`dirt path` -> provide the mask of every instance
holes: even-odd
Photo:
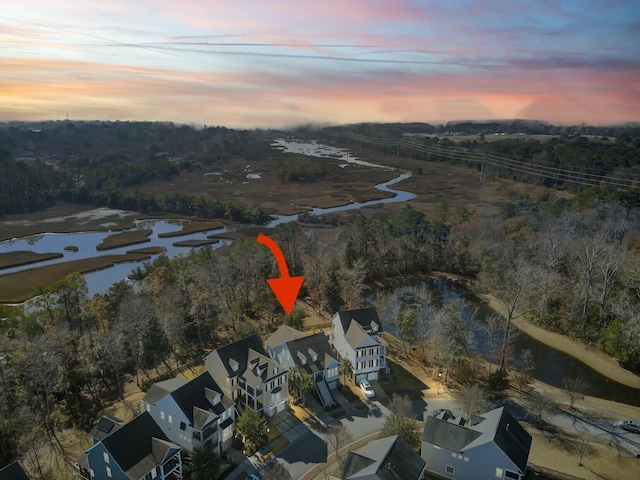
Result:
[[[598,350],[589,347],[564,335],[544,329],[535,325],[520,316],[512,321],[515,326],[533,338],[545,344],[572,356],[579,360],[601,374],[619,383],[635,388],[640,388],[640,377],[621,367],[615,359]],[[489,306],[498,313],[504,316],[504,307],[491,293],[478,296],[486,301]]]
[[[616,360],[603,352],[561,334],[547,330],[534,324],[521,317],[512,320],[512,324],[536,340],[574,357],[602,375],[627,386],[640,389],[640,377],[620,366]],[[502,303],[492,294],[475,294],[498,314],[505,318],[505,309]],[[436,277],[454,282],[472,291],[476,291],[468,280],[456,275],[447,273],[436,274]]]

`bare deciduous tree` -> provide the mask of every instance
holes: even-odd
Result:
[[[575,401],[584,397],[584,395],[589,388],[590,387],[589,383],[584,380],[580,377],[572,376],[574,377],[567,377],[563,379],[563,385],[567,395],[570,400],[570,407],[573,408]]]
[[[487,404],[485,391],[477,385],[475,385],[464,386],[453,392],[454,399],[463,412],[463,416],[468,420],[470,419],[471,415],[480,413],[485,409]]]
[[[554,402],[548,397],[538,392],[533,392],[529,394],[528,399],[530,405],[539,422],[541,420],[543,415],[554,407]]]
[[[344,425],[340,424],[334,424],[329,427],[326,434],[327,441],[333,449],[339,462],[341,465],[344,461],[340,455],[340,450],[351,440],[351,436],[349,432]]]

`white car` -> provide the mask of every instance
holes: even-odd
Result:
[[[370,384],[367,380],[363,380],[359,382],[359,384],[360,388],[363,392],[366,398],[371,398],[375,396],[375,392]]]
[[[640,433],[640,422],[638,422],[630,420],[621,420],[619,421],[614,423],[614,426],[624,429],[624,430],[636,433]]]

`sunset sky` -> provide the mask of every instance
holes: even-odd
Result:
[[[235,127],[291,127],[305,123],[339,124],[366,121],[444,123],[451,120],[520,118],[544,120],[556,124],[584,124],[605,125],[640,120],[640,3],[636,0],[469,0],[435,1],[403,0],[197,0],[24,0],[4,3],[0,15],[0,120],[72,119],[77,120],[156,120]]]

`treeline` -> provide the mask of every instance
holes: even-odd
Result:
[[[588,138],[580,135],[564,135],[546,140],[532,139],[526,136],[495,141],[484,141],[482,134],[475,140],[454,141],[448,136],[420,136],[402,137],[408,130],[402,130],[402,125],[386,125],[367,124],[354,126],[351,130],[344,127],[327,128],[321,132],[325,141],[372,150],[390,155],[430,161],[462,163],[480,170],[482,154],[487,154],[484,172],[487,177],[493,176],[577,192],[598,183],[598,178],[606,178],[615,182],[615,178],[635,179],[635,194],[637,199],[640,186],[640,133],[633,129],[617,129],[617,137]],[[588,178],[587,182],[571,182],[572,173],[580,174],[580,178]],[[491,156],[500,157],[496,162]]]
[[[525,197],[517,199],[498,218],[478,218],[467,209],[452,210],[443,202],[432,219],[408,205],[392,216],[369,218],[357,213],[340,221],[336,242],[324,243],[296,222],[279,225],[272,234],[287,259],[291,275],[306,275],[301,296],[328,316],[341,307],[356,308],[364,306],[378,280],[441,270],[465,276],[483,292],[492,292],[502,303],[509,319],[523,314],[536,323],[604,349],[631,370],[640,373],[640,210],[609,201],[596,190],[586,199],[553,202]],[[72,426],[89,429],[98,411],[123,394],[126,382],[135,382],[146,390],[152,381],[168,377],[173,367],[201,361],[202,353],[257,331],[265,336],[286,321],[301,328],[305,314],[285,316],[264,279],[279,276],[274,258],[262,244],[246,239],[216,250],[207,247],[170,260],[163,254],[144,267],[149,273],[137,289],[119,281],[106,294],[89,297],[81,274],[38,291],[37,299],[28,309],[0,308],[0,439],[0,465],[18,457],[34,469],[43,448],[64,453],[60,432]],[[431,368],[442,369],[454,379],[469,378],[476,363],[465,360],[473,350],[458,306],[442,307],[442,301],[417,290],[407,290],[394,301],[377,294],[373,299],[396,328],[405,346],[418,340]],[[507,323],[494,320],[492,343],[502,373],[510,367]]]
[[[201,165],[227,161],[231,157],[244,154],[252,158],[264,151],[264,132],[231,130],[221,127],[197,129],[168,123],[134,122],[44,122],[40,124],[0,124],[0,216],[37,211],[51,206],[58,200],[87,205],[137,210],[143,213],[162,212],[201,216],[205,218],[227,218],[237,221],[263,222],[268,218],[258,206],[232,205],[228,202],[192,196],[167,196],[142,194],[136,188],[153,181],[167,181],[179,175],[182,170],[197,168]],[[303,165],[298,173],[291,169],[291,175],[307,175],[311,170]]]

